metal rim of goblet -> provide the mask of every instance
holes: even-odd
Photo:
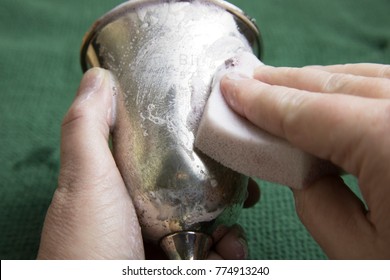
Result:
[[[136,8],[140,5],[149,5],[167,2],[173,2],[168,0],[131,0],[133,1],[128,1],[116,7],[97,20],[95,22],[83,38],[80,54],[80,61],[83,72],[86,72],[90,67],[86,58],[90,43],[103,28],[123,15]],[[240,9],[231,3],[221,0],[196,0],[207,2],[213,4],[222,8],[234,15],[236,19],[240,20],[244,24],[254,33],[255,42],[254,43],[254,49],[257,49],[257,56],[261,59],[263,48],[263,41],[259,30],[253,19],[248,16]],[[195,0],[177,0],[177,2],[191,2]]]

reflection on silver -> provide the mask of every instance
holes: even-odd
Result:
[[[212,238],[208,235],[203,233],[188,231],[182,232],[174,233],[163,238],[160,243],[161,246],[171,260],[195,260],[206,259],[208,255],[208,251],[212,244]]]
[[[224,167],[194,149],[194,136],[206,101],[208,97],[214,72],[226,60],[242,51],[250,51],[254,47],[260,50],[259,34],[255,25],[239,9],[224,1],[210,0],[179,1],[132,0],[121,5],[98,20],[84,39],[81,54],[83,70],[96,65],[110,70],[118,81],[118,98],[116,124],[113,133],[113,151],[116,161],[136,207],[144,238],[157,243],[163,238],[177,232],[196,232],[211,235],[218,225],[232,225],[238,217],[246,192],[247,178]],[[206,253],[210,243],[204,241]]]

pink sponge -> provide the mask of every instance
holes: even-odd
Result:
[[[206,105],[197,133],[195,141],[195,146],[212,158],[224,165],[240,173],[295,188],[302,188],[322,176],[332,173],[336,173],[337,169],[331,164],[310,155],[296,148],[283,139],[271,135],[255,126],[231,110],[225,101],[220,91],[220,80],[225,74],[235,72],[242,76],[253,77],[253,70],[262,64],[252,53],[242,53],[239,55],[226,61],[224,65],[219,69],[215,75],[211,93]]]

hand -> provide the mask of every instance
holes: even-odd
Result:
[[[61,165],[57,189],[47,213],[41,238],[41,242],[38,254],[38,259],[143,259],[145,255],[141,233],[134,207],[121,176],[118,170],[108,145],[109,134],[115,120],[114,95],[112,91],[114,83],[109,72],[98,68],[94,68],[87,72],[82,81],[77,95],[62,124],[61,155]],[[234,227],[229,231],[225,231],[217,243],[214,251],[210,254],[210,258],[230,258],[237,259],[245,258],[247,253],[247,247],[242,230],[238,227]],[[252,181],[249,189],[252,193],[255,188]]]
[[[253,79],[239,80],[226,77],[221,81],[221,90],[230,106],[237,112],[259,127],[275,135],[285,139],[297,147],[318,157],[332,162],[358,178],[360,190],[367,207],[354,195],[339,176],[331,176],[320,179],[304,190],[294,191],[297,213],[305,226],[330,258],[345,259],[367,259],[390,258],[390,78],[390,66],[371,64],[354,64],[350,65],[321,66],[300,68],[277,68],[266,66],[257,68]]]

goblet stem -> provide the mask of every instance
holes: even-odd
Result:
[[[160,241],[160,245],[167,255],[171,260],[202,260],[207,258],[210,248],[212,244],[212,238],[208,235],[203,233],[190,231],[184,231],[169,235],[165,237]]]

